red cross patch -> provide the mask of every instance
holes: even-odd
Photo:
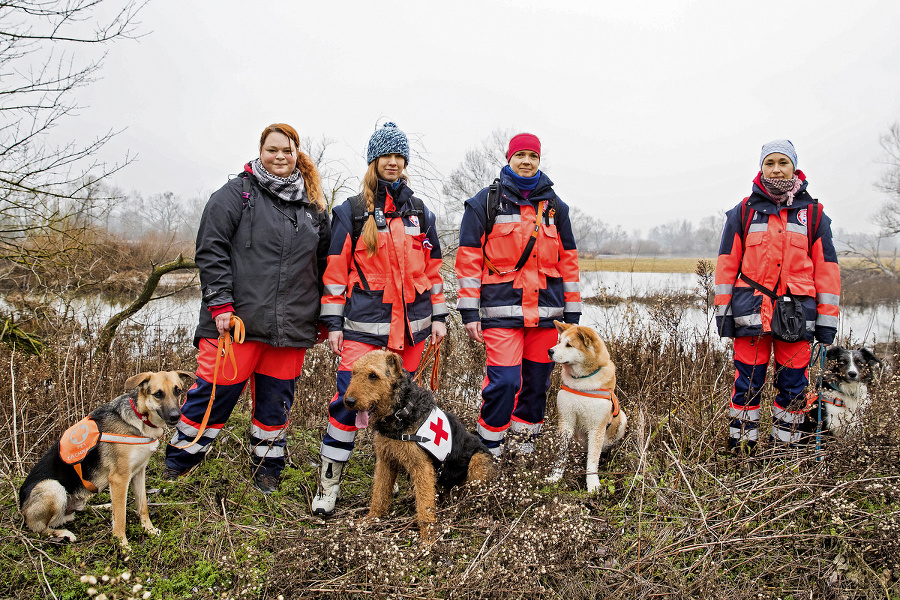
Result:
[[[434,442],[436,446],[440,446],[441,441],[444,440],[449,439],[449,434],[444,428],[444,424],[443,420],[439,417],[436,422],[430,424],[430,428],[435,434]]]

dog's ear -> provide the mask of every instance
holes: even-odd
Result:
[[[174,372],[184,380],[187,380],[193,383],[197,378],[195,373],[194,373],[179,370]]]
[[[390,371],[390,375],[394,377],[402,375],[404,371],[402,360],[400,356],[395,353],[387,350],[386,363]]]
[[[561,321],[553,320],[554,324],[559,333],[562,333],[568,329],[572,327],[572,324],[560,322]]]
[[[153,374],[152,372],[144,372],[132,376],[126,380],[125,385],[125,390],[129,391],[135,388],[148,381]]]
[[[858,350],[867,367],[867,371],[864,375],[867,382],[871,383],[876,376],[876,371],[882,364],[880,360],[873,352],[866,348],[862,347]]]
[[[872,368],[873,368],[881,364],[880,359],[870,350],[866,348],[862,347],[858,349],[864,361]]]

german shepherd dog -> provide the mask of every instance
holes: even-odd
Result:
[[[438,409],[431,392],[418,386],[403,367],[400,356],[388,351],[372,351],[353,364],[351,380],[344,397],[346,408],[357,412],[357,426],[364,429],[371,421],[375,434],[376,462],[369,518],[382,518],[389,508],[396,479],[400,468],[408,473],[415,491],[417,517],[421,540],[433,540],[436,519],[435,496],[437,489],[449,490],[453,486],[478,480],[485,481],[493,476],[493,460],[488,450],[476,435],[469,433],[455,415]]]
[[[66,529],[55,529],[74,518],[74,513],[83,509],[88,498],[109,486],[111,499],[113,534],[125,548],[129,545],[126,536],[126,500],[129,484],[133,485],[136,507],[143,529],[154,535],[159,533],[150,520],[146,495],[145,470],[152,453],[157,449],[165,425],[174,425],[180,418],[185,383],[193,381],[194,374],[182,371],[167,372],[145,372],[130,377],[125,383],[125,389],[131,391],[92,411],[89,417],[69,429],[37,462],[22,484],[19,493],[21,511],[29,528],[36,533],[49,535],[52,541],[76,541],[76,536]],[[77,465],[62,459],[74,443],[80,453],[86,452]],[[94,423],[101,434],[94,437],[97,444],[90,449],[89,432]]]

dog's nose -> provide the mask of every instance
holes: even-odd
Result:
[[[852,380],[857,380],[858,376],[859,375],[857,371],[848,371],[848,378]]]
[[[554,354],[554,352],[553,348],[550,348],[548,351],[549,358],[552,359]]]
[[[181,411],[177,408],[167,412],[164,418],[167,424],[171,425],[175,425],[179,420],[181,416]]]
[[[344,399],[344,403],[347,408],[353,410],[357,402],[355,398],[348,396],[345,395]]]

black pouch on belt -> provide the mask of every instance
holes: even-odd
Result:
[[[774,338],[790,343],[799,341],[804,338],[806,327],[806,319],[803,307],[798,298],[788,294],[779,296],[772,291],[757,283],[741,273],[740,278],[753,288],[770,297],[774,302],[771,324],[771,333]]]

